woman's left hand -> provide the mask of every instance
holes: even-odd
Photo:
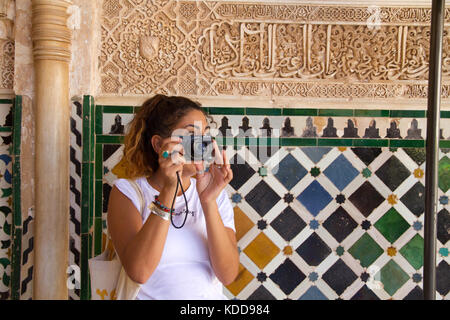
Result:
[[[208,172],[204,171],[204,162],[194,164],[197,171],[197,179],[196,186],[201,203],[208,203],[216,200],[219,195],[228,183],[232,180],[233,176],[229,161],[228,161],[225,150],[220,151],[215,140],[212,143],[215,151],[215,161],[210,166]]]

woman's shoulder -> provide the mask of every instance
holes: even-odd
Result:
[[[146,182],[146,178],[144,177],[140,177],[131,179],[125,178],[119,178],[115,180],[114,181],[112,185],[117,187],[120,191],[131,190],[135,190],[135,188],[132,183],[133,183],[133,180],[143,191],[145,188]]]

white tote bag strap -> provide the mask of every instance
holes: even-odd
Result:
[[[128,181],[135,190],[137,195],[138,195],[140,205],[140,209],[139,211],[141,215],[143,214],[145,205],[144,196],[142,190],[135,180],[133,180],[129,179]]]

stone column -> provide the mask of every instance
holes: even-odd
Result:
[[[35,167],[35,245],[33,287],[33,299],[68,299],[67,279],[68,251],[69,235],[68,231],[69,211],[69,121],[70,114],[69,93],[69,65],[71,57],[71,32],[67,26],[69,0],[32,0],[32,32],[35,78],[35,96],[36,124],[35,135],[36,141],[35,150],[36,154]]]

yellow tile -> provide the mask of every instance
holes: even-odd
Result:
[[[260,233],[243,251],[261,270],[280,252],[280,250],[264,233]]]
[[[235,222],[236,234],[237,241],[239,241],[254,225],[254,224],[241,209],[237,206],[235,206],[234,209],[234,218]]]
[[[127,162],[123,157],[114,167],[111,171],[111,172],[119,178],[127,178]]]
[[[253,280],[254,276],[241,264],[239,266],[239,272],[237,277],[235,281],[227,286],[226,287],[234,296],[238,295],[248,284],[249,282]]]

